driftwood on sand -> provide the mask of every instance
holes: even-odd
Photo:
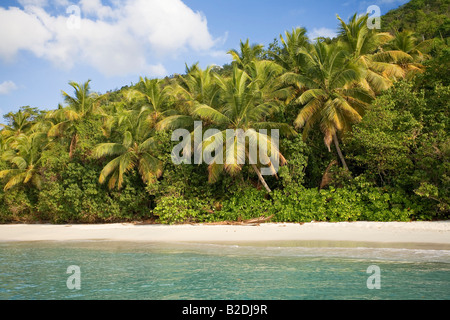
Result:
[[[244,220],[232,221],[221,221],[217,222],[201,223],[203,225],[245,225],[256,226],[262,223],[270,221],[274,216],[275,215],[272,215],[268,217],[261,216],[261,217]]]
[[[261,216],[261,217],[244,220],[232,221],[207,222],[203,223],[195,223],[191,222],[185,224],[198,225],[242,225],[257,226],[261,223],[267,222],[271,220],[274,216],[275,215],[272,215],[268,217]],[[134,221],[133,224],[136,225],[143,225],[156,224],[158,223],[154,220],[147,220],[143,221]]]

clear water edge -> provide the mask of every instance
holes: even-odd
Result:
[[[299,242],[241,243],[165,243],[99,241],[74,241],[70,242],[0,242],[0,300],[28,299],[78,299],[103,300],[114,299],[187,300],[191,299],[208,300],[278,300],[339,299],[450,299],[450,251],[448,246],[418,244],[410,245],[305,241]],[[72,290],[67,287],[67,268],[72,265],[80,266],[80,290]],[[367,279],[372,275],[367,273],[367,268],[373,264],[380,268],[380,289],[367,289]]]

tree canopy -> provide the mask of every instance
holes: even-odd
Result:
[[[0,134],[0,222],[28,221],[79,222],[145,221],[173,223],[247,219],[262,216],[271,217],[273,221],[320,221],[448,219],[450,210],[450,164],[449,112],[450,90],[447,73],[450,60],[448,41],[448,0],[414,0],[382,17],[383,30],[370,29],[367,25],[368,16],[353,15],[347,22],[337,16],[338,36],[334,39],[308,39],[306,29],[300,27],[287,31],[266,48],[247,39],[229,53],[233,62],[222,67],[212,66],[202,69],[197,63],[187,67],[184,74],[162,79],[141,77],[136,84],[103,94],[90,92],[90,79],[83,83],[69,82],[73,92],[62,92],[63,103],[53,110],[43,111],[27,106],[5,115]],[[180,141],[173,141],[172,134],[177,129],[183,129],[189,142],[182,153],[207,152],[212,161],[193,164],[177,164],[172,161],[173,149]],[[242,146],[238,137],[225,135],[230,130],[245,132],[243,153],[237,152]],[[201,122],[202,146],[195,146],[196,122]],[[249,151],[255,144],[259,147],[257,158]],[[223,162],[232,149],[232,161]]]

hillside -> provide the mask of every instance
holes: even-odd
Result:
[[[382,28],[386,31],[392,32],[405,30],[411,30],[417,33],[423,37],[423,39],[429,39],[435,37],[440,37],[445,38],[450,36],[450,13],[449,8],[450,0],[411,0],[410,2],[396,9],[390,11],[382,17]]]

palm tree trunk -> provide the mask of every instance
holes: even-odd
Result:
[[[71,143],[69,149],[69,158],[71,159],[75,150],[77,143],[78,139],[78,135],[76,134],[75,133],[71,141]]]
[[[269,192],[270,194],[271,190],[265,181],[261,173],[258,168],[257,168],[255,164],[252,164],[252,167],[253,169],[256,173],[257,174],[260,181],[268,192]]]
[[[344,169],[348,171],[348,167],[342,153],[340,148],[338,139],[336,134],[334,132],[333,136],[333,140],[338,154],[344,168]]]

